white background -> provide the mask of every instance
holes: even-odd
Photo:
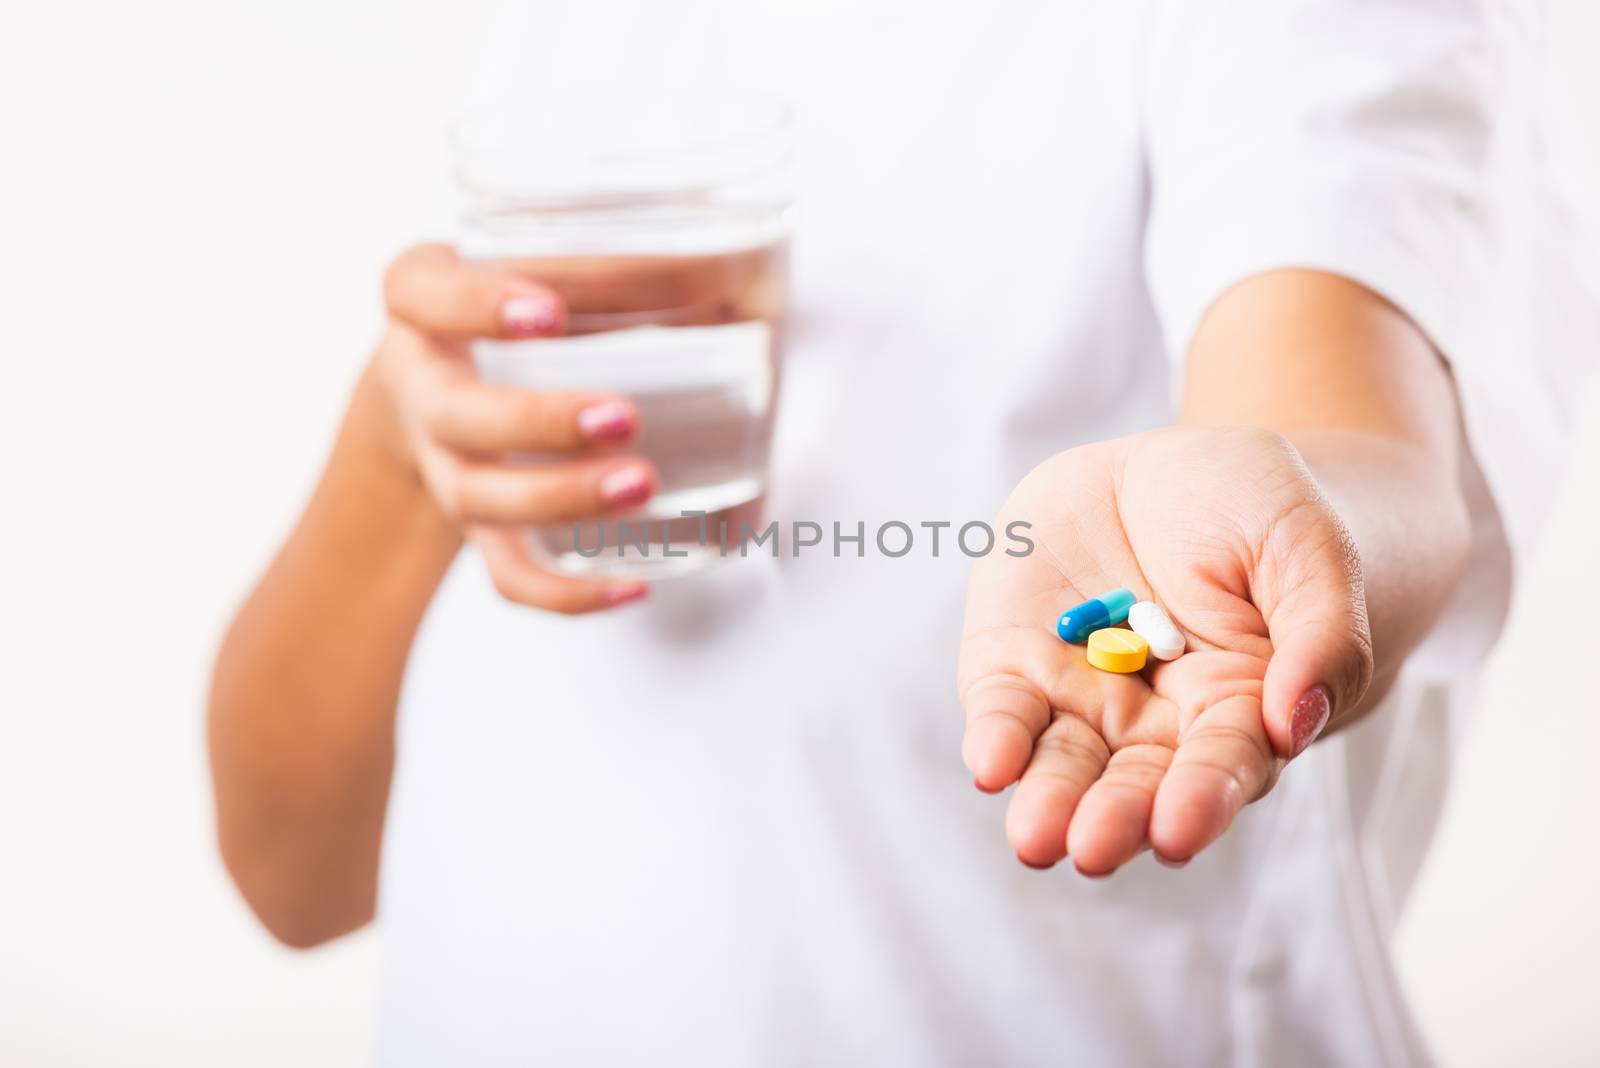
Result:
[[[313,480],[348,387],[376,333],[376,280],[387,257],[414,237],[448,232],[449,184],[439,131],[460,84],[474,22],[488,4],[115,2],[0,0],[0,592],[0,1065],[356,1065],[371,1058],[377,943],[368,933],[306,955],[279,949],[253,924],[214,857],[202,737],[204,687],[213,646],[233,606],[284,531]],[[1404,975],[1435,1051],[1447,1065],[1593,1063],[1600,1055],[1600,851],[1592,831],[1600,803],[1600,699],[1564,640],[1588,640],[1587,604],[1600,598],[1600,419],[1591,417],[1552,536],[1525,580],[1512,632],[1497,655],[1444,827],[1396,949]],[[1570,99],[1591,102],[1586,136],[1563,146],[1563,161],[1586,189],[1600,189],[1600,4],[1560,0],[1553,40]]]

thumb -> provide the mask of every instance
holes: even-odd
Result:
[[[384,278],[384,298],[389,314],[423,332],[443,337],[531,338],[560,335],[566,327],[567,310],[559,294],[547,286],[502,267],[466,262],[449,246],[432,244],[413,247],[399,256],[389,267]]]
[[[1352,711],[1364,695],[1373,676],[1372,644],[1359,556],[1349,531],[1326,503],[1294,510],[1273,527],[1256,573],[1270,577],[1260,595],[1251,591],[1266,620],[1273,651],[1264,680],[1263,709],[1267,732],[1278,755],[1287,760],[1299,755],[1332,721]]]

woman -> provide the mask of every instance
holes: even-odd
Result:
[[[650,465],[608,446],[639,431],[627,397],[518,393],[477,383],[459,353],[465,339],[560,333],[561,302],[538,282],[424,246],[399,257],[384,283],[390,321],[303,519],[234,624],[217,664],[210,723],[222,852],[248,901],[285,943],[309,947],[382,917],[385,1063],[1411,1063],[1424,1058],[1393,985],[1383,942],[1427,837],[1444,777],[1448,720],[1505,612],[1509,545],[1525,545],[1553,478],[1565,417],[1555,390],[1574,357],[1527,334],[1534,223],[1516,182],[1532,151],[1513,114],[1521,31],[1474,3],[1212,2],[820,5],[796,2],[606,11],[607,48],[579,49],[570,35],[592,10],[538,9],[500,39],[512,72],[603,66],[636,44],[676,71],[720,57],[793,97],[807,123],[795,319],[769,511],[779,519],[961,521],[1027,522],[1036,552],[984,555],[970,570],[964,554],[758,556],[661,588],[554,576],[519,549],[519,526],[613,513],[651,490]],[[1117,585],[1162,602],[1189,635],[1189,655],[1141,676],[1099,673],[1049,629],[1063,608]],[[565,464],[530,471],[504,458],[531,449],[568,453]],[[967,726],[958,737],[948,687],[956,667]]]

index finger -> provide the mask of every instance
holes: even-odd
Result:
[[[1170,745],[1172,739],[1154,737],[1135,714],[1149,699],[1148,683],[1140,676],[1108,673],[1089,666],[1081,650],[1036,627],[987,627],[967,633],[961,645],[958,691],[968,721],[962,744],[963,757],[979,788],[996,793],[1018,780],[1028,763],[1037,739],[1051,723],[1053,710],[1072,711],[1115,746],[1144,741],[1164,741]]]
[[[566,308],[558,293],[543,284],[500,267],[463,261],[452,247],[440,244],[425,244],[406,250],[390,265],[383,280],[383,293],[389,316],[433,336],[456,338],[476,337],[510,339],[560,335],[566,327]]]

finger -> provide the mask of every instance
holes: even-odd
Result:
[[[458,522],[529,525],[600,516],[642,504],[654,493],[657,484],[654,469],[647,461],[632,457],[586,459],[547,465],[524,465],[461,461],[441,463],[436,491],[446,512]]]
[[[1088,665],[1083,647],[1066,644],[1041,627],[1002,626],[973,630],[964,637],[960,653],[959,687],[964,706],[980,681],[996,676],[1022,680],[1043,694],[1049,708],[1074,711],[1118,747],[1137,742],[1162,740],[1172,745],[1176,739],[1147,736],[1155,719],[1136,715],[1149,698],[1148,682],[1139,675],[1103,672]],[[1035,737],[1049,722],[1037,716],[1024,720],[1033,726]],[[969,722],[975,717],[969,706]]]
[[[1103,774],[1086,792],[1077,805],[1068,830],[1067,850],[1079,872],[1089,875],[1107,875],[1133,858],[1145,845],[1156,793],[1173,757],[1172,749],[1157,745],[1133,745],[1114,752]]]
[[[1016,781],[1027,765],[1036,739],[1050,723],[1050,703],[1036,685],[1016,675],[1000,674],[984,677],[968,689],[963,702],[967,716],[967,725],[962,744],[962,756],[978,787],[988,792],[998,792]]]
[[[496,266],[463,262],[454,250],[442,244],[418,245],[401,254],[387,270],[382,286],[389,315],[427,333],[446,337],[525,338],[559,335],[566,328],[566,306],[555,291],[527,277]]]
[[[1106,768],[1110,753],[1103,739],[1080,717],[1070,714],[1058,716],[1040,736],[1008,808],[1006,826],[1008,839],[1023,864],[1044,869],[1060,861],[1067,853],[1067,832],[1079,801]]]
[[[639,582],[584,580],[556,574],[536,565],[523,546],[521,532],[500,528],[477,527],[469,529],[469,538],[482,554],[498,593],[513,602],[565,614],[580,614],[619,606],[646,597],[649,585]]]
[[[438,443],[454,450],[482,455],[509,452],[573,450],[588,445],[613,445],[633,440],[639,429],[638,412],[627,398],[584,392],[536,392],[489,384],[465,377],[439,384],[423,402],[421,416],[426,433]]]
[[[1267,546],[1276,585],[1287,591],[1264,612],[1273,649],[1264,681],[1263,712],[1274,752],[1286,760],[1300,754],[1336,715],[1354,708],[1365,693],[1373,674],[1373,654],[1359,559],[1351,536],[1330,510],[1302,508],[1275,528]]]
[[[1223,833],[1243,806],[1260,797],[1270,787],[1280,765],[1272,750],[1262,718],[1260,701],[1255,696],[1241,695],[1227,699],[1201,713],[1185,733],[1156,792],[1149,825],[1149,839],[1156,852],[1168,862],[1186,862]]]

